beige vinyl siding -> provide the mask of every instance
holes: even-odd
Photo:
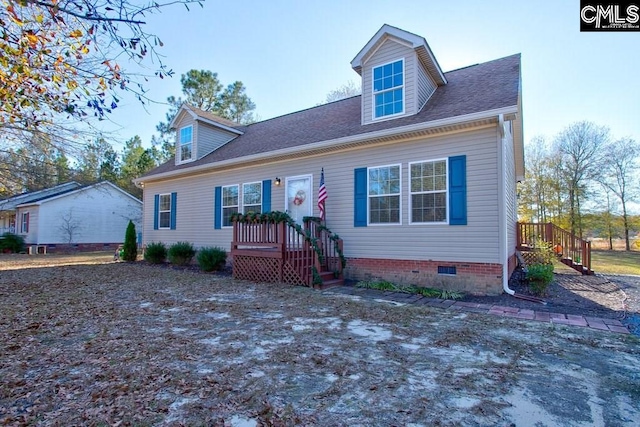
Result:
[[[416,61],[416,67],[417,71],[416,73],[418,85],[417,86],[418,94],[417,98],[416,112],[420,111],[420,110],[431,96],[436,89],[436,85],[425,69],[420,61]]]
[[[480,129],[411,141],[386,144],[268,164],[219,172],[205,173],[195,176],[157,182],[146,182],[144,193],[144,242],[159,241],[170,243],[186,240],[197,246],[220,246],[229,249],[232,233],[231,227],[214,231],[214,187],[258,181],[280,177],[283,185],[277,187],[272,184],[272,210],[285,210],[285,177],[313,174],[313,190],[312,203],[314,215],[318,215],[317,192],[321,167],[325,169],[325,181],[328,193],[326,205],[327,225],[344,239],[345,256],[354,257],[478,262],[499,263],[498,218],[498,185],[496,127],[492,126]],[[468,226],[454,226],[438,224],[409,225],[408,200],[408,162],[444,158],[463,154],[467,156],[467,192]],[[402,225],[379,225],[354,228],[354,168],[387,165],[401,163],[402,183]],[[177,192],[176,230],[153,230],[154,194]]]
[[[237,135],[214,127],[205,123],[198,122],[196,127],[198,128],[197,135],[198,135],[197,144],[197,159],[201,158],[208,154],[235,138]]]
[[[516,173],[515,174],[516,164],[513,137],[511,130],[512,126],[512,122],[506,122],[504,127],[505,129],[505,140],[504,144],[505,156],[505,177],[506,219],[507,223],[506,225],[508,248],[507,256],[515,254],[516,242],[517,202]]]
[[[362,101],[362,123],[364,124],[387,119],[384,118],[373,120],[372,111],[373,100],[372,91],[372,69],[377,66],[402,59],[404,59],[404,114],[392,117],[402,117],[402,116],[415,114],[417,112],[415,108],[416,103],[415,96],[416,96],[415,83],[416,55],[413,49],[391,39],[386,39],[380,46],[364,63],[362,74],[362,88],[363,92]]]
[[[198,127],[196,122],[192,116],[188,113],[184,113],[181,120],[176,124],[175,139],[175,143],[176,151],[175,160],[176,164],[185,163],[189,162],[179,162],[179,145],[180,129],[185,127],[191,125],[193,126],[192,131],[192,161],[197,160],[198,146],[197,142],[198,140]]]

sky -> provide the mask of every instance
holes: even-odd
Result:
[[[614,138],[630,137],[640,141],[640,32],[612,33],[579,32],[580,0],[559,0],[548,2],[521,0],[455,0],[382,1],[378,0],[306,1],[302,0],[236,1],[205,1],[203,8],[193,4],[188,12],[182,5],[175,5],[147,17],[146,30],[159,36],[164,45],[159,51],[175,73],[174,78],[152,79],[146,84],[147,96],[158,102],[143,106],[132,98],[125,97],[103,129],[113,131],[123,141],[138,134],[148,146],[157,123],[163,120],[167,110],[166,97],[181,95],[180,76],[192,68],[216,71],[221,82],[226,85],[238,80],[243,82],[256,107],[254,114],[263,120],[311,107],[323,101],[328,93],[350,81],[359,82],[359,75],[351,69],[350,62],[384,23],[424,36],[444,72],[518,53],[522,55],[523,115],[525,142],[541,135],[550,141],[570,123],[585,120],[609,127]]]

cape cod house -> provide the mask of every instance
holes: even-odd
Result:
[[[238,239],[232,218],[233,213],[285,211],[299,224],[305,216],[319,216],[318,187],[324,169],[326,227],[340,235],[346,266],[344,277],[352,279],[380,278],[394,282],[460,290],[478,294],[501,293],[515,264],[516,236],[516,182],[524,177],[521,95],[520,55],[514,55],[444,73],[423,37],[385,24],[350,62],[362,81],[361,95],[248,125],[239,125],[184,104],[171,124],[176,131],[176,157],[135,181],[144,189],[144,243],[190,241],[197,247],[219,246],[233,252]]]

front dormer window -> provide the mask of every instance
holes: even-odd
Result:
[[[181,128],[179,132],[179,148],[178,152],[179,156],[179,161],[182,162],[192,160],[193,150],[192,151],[193,143],[193,128],[192,125]]]
[[[403,59],[376,67],[372,69],[373,77],[374,119],[400,114],[404,113],[404,60]]]

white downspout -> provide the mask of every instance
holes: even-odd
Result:
[[[507,223],[507,216],[506,171],[506,158],[504,146],[505,141],[504,122],[504,115],[499,113],[498,118],[499,135],[498,142],[499,176],[499,195],[498,199],[500,208],[499,211],[499,224],[500,258],[503,264],[502,275],[503,288],[504,292],[510,295],[514,295],[515,291],[509,288],[508,243],[508,234],[506,229]]]

